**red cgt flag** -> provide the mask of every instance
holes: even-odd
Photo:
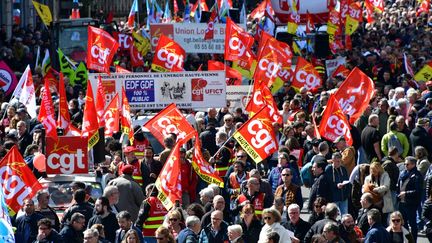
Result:
[[[229,85],[241,85],[242,81],[242,76],[240,72],[228,66],[221,62],[212,60],[208,60],[208,70],[211,71],[225,70],[226,74],[226,84]]]
[[[155,183],[157,188],[159,192],[158,197],[167,210],[170,210],[175,204],[177,200],[181,202],[182,196],[181,170],[180,153],[180,147],[184,144],[180,142],[174,146],[171,152],[158,177]]]
[[[96,27],[88,26],[88,35],[87,58],[87,68],[101,72],[109,73],[109,70],[112,59],[117,50],[119,46],[118,42],[105,31]]]
[[[105,102],[106,104],[105,97],[105,93],[106,93],[102,84],[101,76],[99,74],[98,78],[97,87],[96,101],[95,106],[99,123],[99,127],[104,127],[105,125],[104,113],[105,109]]]
[[[23,206],[25,198],[32,198],[39,191],[43,189],[41,185],[35,177],[25,162],[18,149],[15,144],[9,151],[1,161],[0,164],[0,180],[2,187],[4,197],[5,201],[8,206],[10,215],[15,215]]]
[[[54,108],[49,87],[49,81],[45,79],[44,85],[44,89],[42,92],[42,98],[38,119],[43,125],[45,129],[47,137],[51,137],[55,139],[56,140],[58,139],[57,135],[55,115],[54,114]]]
[[[283,117],[279,114],[277,105],[273,97],[271,92],[267,86],[263,83],[255,82],[253,88],[253,94],[246,107],[245,110],[249,112],[250,116],[252,116],[258,112],[263,106],[267,106],[269,110],[269,115],[272,121],[281,124],[283,123]]]
[[[307,15],[306,15],[307,20],[306,25],[306,33],[310,33],[315,29],[315,25],[311,14],[307,10]]]
[[[152,64],[151,66],[153,70],[160,72],[176,72],[183,71],[184,61],[185,61],[186,53],[184,49],[177,43],[171,39],[166,36],[162,34],[159,39],[158,44],[155,50],[155,53]]]
[[[134,136],[134,131],[132,126],[132,122],[130,112],[130,107],[125,91],[124,87],[122,87],[122,104],[121,121],[122,133],[127,134],[131,145],[133,144]]]
[[[320,86],[321,88],[322,82],[321,77],[312,64],[307,61],[303,58],[298,56],[298,60],[295,72],[293,76],[292,85],[294,88],[299,89],[303,87],[304,87],[309,91],[316,91]]]
[[[207,27],[205,31],[204,40],[210,40],[214,38],[214,26],[217,22],[218,24],[218,14],[216,6],[215,8],[214,6],[210,17],[207,23]]]
[[[91,82],[87,82],[87,91],[85,99],[85,105],[83,118],[82,131],[82,135],[88,137],[88,149],[90,150],[99,140],[99,134],[98,130],[99,126],[98,121],[97,114],[95,106],[94,97],[92,89]]]
[[[70,119],[69,109],[65,90],[64,77],[63,73],[60,73],[59,88],[58,87],[59,93],[59,112],[57,122],[57,126],[63,129],[64,129],[64,134],[67,134],[69,129]]]
[[[332,74],[331,77],[334,78],[338,76],[341,76],[345,78],[349,75],[350,71],[350,70],[346,68],[343,64],[342,64],[338,66]]]
[[[259,19],[259,20],[264,16],[267,3],[267,1],[262,1],[250,14],[250,18],[255,19]]]
[[[201,150],[201,145],[200,140],[198,136],[198,134],[196,134],[195,139],[195,143],[194,152],[192,156],[192,166],[195,171],[201,178],[201,179],[210,184],[215,184],[222,188],[224,187],[224,183],[222,179],[217,174],[213,167],[204,159]]]
[[[233,135],[233,136],[237,141],[254,161],[258,163],[274,153],[278,149],[278,145],[277,141],[275,137],[275,132],[272,124],[273,122],[269,115],[270,111],[268,106],[264,106],[261,110],[257,112],[254,116],[241,126]]]
[[[183,115],[177,108],[175,104],[171,104],[161,111],[144,125],[145,129],[146,127],[160,143],[163,144],[163,139],[171,133],[177,134],[177,141],[187,141],[195,136],[196,131],[188,122]]]
[[[120,66],[116,65],[115,67],[116,71],[116,73],[130,73],[132,72]]]
[[[107,107],[104,114],[105,124],[105,136],[112,136],[113,134],[114,133],[119,131],[119,114],[120,112],[118,106],[119,102],[119,98],[117,92],[114,97],[110,102]]]
[[[225,60],[235,61],[240,60],[249,63],[249,67],[251,65],[252,59],[251,61],[253,55],[251,51],[251,48],[254,42],[254,38],[250,35],[243,29],[232,21],[230,18],[226,18],[225,48],[224,52],[224,56]]]
[[[370,78],[359,69],[356,66],[351,72],[335,93],[335,97],[338,102],[339,103],[344,114],[348,114],[350,117],[350,123],[353,124],[362,114],[369,104],[370,100],[374,94],[375,88],[374,84],[371,78]]]
[[[348,121],[344,113],[338,103],[334,95],[331,95],[328,101],[327,105],[323,114],[319,129],[319,132],[321,136],[333,142],[340,136],[344,136],[347,143],[351,146],[353,143],[353,139],[350,132],[350,126]]]

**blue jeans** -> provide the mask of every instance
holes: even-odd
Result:
[[[408,226],[409,225],[411,229],[411,232],[413,236],[415,242],[417,241],[418,229],[418,228],[416,220],[416,216],[417,206],[409,204],[402,202],[400,202],[399,205],[399,210],[401,213],[405,222],[404,225],[406,229],[409,229]]]
[[[144,238],[144,242],[147,243],[156,243],[157,241],[155,237],[151,237],[145,236]]]
[[[340,210],[341,215],[347,214],[348,212],[348,201],[347,199],[343,201],[338,201],[334,203],[339,207],[339,212]]]

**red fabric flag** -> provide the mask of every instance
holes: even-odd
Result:
[[[209,9],[207,5],[206,0],[200,0],[196,1],[199,2],[200,7],[202,11],[209,11]]]
[[[257,112],[254,116],[241,126],[233,135],[233,136],[253,160],[258,163],[274,153],[278,149],[278,145],[277,141],[275,137],[275,132],[272,123],[273,123],[269,113],[270,113],[268,106],[264,106],[261,110]]]
[[[42,99],[39,112],[38,119],[43,125],[45,129],[46,136],[54,138],[56,141],[58,138],[57,136],[56,123],[54,111],[54,108],[49,87],[49,82],[45,79],[44,85],[44,89],[42,92]]]
[[[213,7],[213,9],[211,13],[211,15],[207,23],[207,28],[206,28],[204,36],[204,40],[210,40],[214,38],[214,26],[218,21],[218,12],[216,7]]]
[[[333,143],[336,139],[336,138],[340,136],[344,136],[347,143],[351,146],[353,143],[353,139],[350,132],[350,125],[345,115],[336,99],[334,95],[331,95],[328,101],[327,105],[323,114],[319,129],[321,136],[327,139]]]
[[[81,131],[70,123],[68,129],[68,131],[65,136],[82,136],[82,131]]]
[[[114,15],[113,11],[111,10],[108,14],[105,22],[108,24],[109,24],[113,21]]]
[[[192,156],[192,166],[195,171],[201,178],[201,179],[210,184],[215,184],[222,188],[224,187],[224,183],[212,166],[205,160],[202,154],[201,149],[201,145],[200,140],[197,133],[196,132],[195,141],[194,152]]]
[[[368,1],[365,1],[364,7],[365,7],[364,11],[366,12],[367,20],[368,23],[373,23],[375,20],[373,14],[374,13],[374,9],[373,4]]]
[[[250,14],[250,18],[254,19],[258,19],[260,20],[264,15],[267,3],[267,1],[262,1]]]
[[[120,66],[116,65],[115,67],[116,69],[116,73],[130,73],[132,72]]]
[[[224,70],[226,73],[226,84],[229,85],[241,85],[242,81],[242,76],[240,72],[230,67],[225,65],[224,63],[212,60],[208,60],[208,70],[211,71]]]
[[[90,150],[99,140],[99,134],[98,129],[99,127],[96,109],[95,105],[93,92],[92,89],[91,82],[87,82],[87,91],[85,99],[85,105],[83,118],[82,131],[82,135],[88,137],[88,149]]]
[[[276,122],[282,125],[283,121],[283,117],[279,114],[277,104],[274,100],[273,96],[268,87],[263,83],[255,82],[253,87],[253,91],[252,96],[244,110],[248,111],[250,116],[252,116],[261,110],[262,106],[267,106],[269,111],[269,116],[273,122]]]
[[[293,76],[292,86],[297,89],[304,87],[309,91],[315,91],[320,87],[322,86],[322,82],[321,78],[319,74],[311,63],[310,63],[303,58],[298,56],[298,60],[297,64],[296,69]]]
[[[70,119],[69,109],[65,90],[64,77],[63,73],[60,73],[59,88],[59,113],[58,115],[57,126],[63,129],[65,134],[67,133],[69,129]]]
[[[352,50],[352,43],[350,35],[345,35],[345,48],[348,50]]]
[[[137,49],[135,46],[136,45],[131,45],[129,49],[131,63],[132,65],[132,67],[136,67],[143,66],[144,64],[143,58],[141,54]]]
[[[119,118],[120,112],[118,106],[119,108],[119,98],[117,92],[114,97],[110,102],[107,107],[104,114],[105,124],[105,136],[109,137],[113,135],[113,133],[118,132],[119,130]]]
[[[43,188],[27,165],[20,153],[16,145],[12,147],[1,161],[0,164],[0,180],[2,187],[5,202],[8,206],[10,215],[14,215],[23,207],[25,199],[34,197],[38,191],[42,190]]]
[[[159,192],[158,197],[167,210],[170,210],[175,204],[177,200],[181,202],[182,198],[181,168],[180,155],[180,147],[184,144],[180,142],[174,146],[171,152],[158,177],[155,183],[157,188]]]
[[[345,78],[349,76],[350,70],[345,67],[345,66],[341,64],[341,65],[338,66],[332,74],[331,77],[334,78],[337,76],[341,76]]]
[[[254,42],[253,37],[249,35],[246,31],[236,24],[229,18],[226,19],[225,47],[224,54],[225,60],[235,61],[239,60],[247,62],[251,64],[252,60],[251,55],[251,48]]]
[[[308,10],[307,12],[307,16],[306,29],[306,33],[311,33],[313,29],[314,30],[315,29],[315,25],[313,20],[312,17],[312,16],[309,12]]]
[[[117,50],[119,46],[118,42],[105,31],[101,29],[90,26],[88,28],[88,35],[87,58],[87,68],[101,72],[109,73],[109,70],[112,59]]]
[[[131,145],[133,144],[134,136],[134,131],[132,126],[132,122],[130,112],[130,106],[125,92],[124,85],[122,88],[122,104],[121,121],[122,133],[127,134]]]
[[[104,127],[105,125],[104,113],[105,109],[105,102],[106,104],[105,97],[105,93],[106,93],[102,84],[101,76],[99,74],[98,78],[97,87],[96,101],[95,106],[98,118],[99,123],[99,127]]]
[[[375,89],[374,83],[371,78],[370,78],[359,69],[356,66],[351,72],[346,79],[341,85],[335,94],[335,98],[339,103],[344,114],[348,114],[350,117],[350,123],[353,124],[362,114],[369,104],[370,100],[373,96]]]
[[[416,16],[418,16],[422,14],[423,13],[427,13],[425,14],[429,13],[430,5],[430,0],[422,0],[420,5],[418,9],[417,8]]]
[[[58,92],[58,82],[54,75],[54,70],[53,68],[49,68],[48,71],[43,78],[44,82],[47,80],[49,84],[50,90],[55,91],[53,92]]]
[[[163,34],[162,33],[159,39],[158,44],[155,50],[155,53],[152,64],[151,66],[153,70],[160,72],[176,72],[183,71],[184,61],[185,61],[186,53],[184,49],[177,43]]]
[[[187,141],[193,137],[196,131],[188,122],[183,115],[177,108],[175,104],[171,104],[161,111],[144,125],[145,129],[146,127],[160,143],[163,144],[163,139],[171,133],[177,134],[177,141]]]
[[[178,4],[177,5],[177,0],[173,0],[173,3],[174,13],[176,16],[179,11]]]

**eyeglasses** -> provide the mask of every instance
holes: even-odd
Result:
[[[320,208],[322,206],[317,204],[313,206],[316,208]]]
[[[392,222],[394,223],[398,223],[402,220],[398,219],[392,219]]]
[[[177,222],[179,220],[176,218],[170,218],[169,221],[172,221]]]
[[[48,230],[50,228],[46,227],[39,227],[39,230]]]
[[[232,121],[234,120],[230,119],[226,119],[225,121],[227,122]]]
[[[279,157],[279,159],[287,159],[284,157]]]
[[[265,220],[271,220],[273,218],[271,217],[264,217]]]
[[[235,157],[239,158],[243,158],[247,156],[243,155],[238,155]]]
[[[282,176],[291,176],[291,174],[282,174]]]

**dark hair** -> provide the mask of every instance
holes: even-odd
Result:
[[[96,200],[100,200],[102,205],[103,206],[105,206],[109,209],[107,210],[111,210],[111,208],[109,204],[109,201],[107,197],[102,196],[100,197]]]
[[[280,238],[279,234],[276,232],[271,232],[267,234],[267,239],[269,240],[273,240],[273,242],[279,242]]]
[[[81,219],[85,219],[85,216],[82,214],[78,212],[74,213],[73,213],[70,220],[71,223],[76,222]]]
[[[124,219],[129,221],[130,219],[131,221],[131,216],[129,212],[125,210],[120,212],[119,212],[116,217],[118,218],[116,219]]]
[[[205,213],[205,210],[203,206],[198,203],[194,203],[190,204],[187,208],[187,210],[193,211],[195,216],[196,216],[201,220]]]
[[[381,223],[381,214],[378,209],[373,208],[367,212],[367,216],[371,218],[375,223]]]
[[[46,218],[44,218],[40,219],[37,223],[37,226],[40,227],[42,225],[44,225],[50,229],[52,228],[52,223],[50,219]]]
[[[82,203],[85,202],[86,194],[85,190],[81,189],[79,189],[75,191],[73,195],[74,200],[78,203]]]

